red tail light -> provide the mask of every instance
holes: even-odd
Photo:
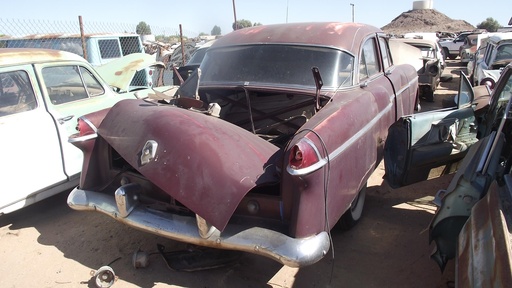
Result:
[[[298,170],[309,167],[319,162],[319,156],[317,151],[314,147],[313,144],[308,141],[304,140],[300,140],[299,142],[292,147],[289,158],[289,164],[290,168]]]
[[[88,122],[88,121],[83,118],[79,118],[78,121],[76,130],[77,129],[79,132],[79,137],[93,134],[97,133],[95,127]]]

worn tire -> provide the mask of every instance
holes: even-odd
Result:
[[[430,102],[434,102],[434,89],[432,89],[432,87],[425,86],[423,90],[422,89],[422,94],[421,96],[426,100],[424,101]]]
[[[454,100],[454,96],[449,96],[442,99],[442,107],[445,108],[456,107],[457,105]]]
[[[338,224],[341,230],[348,230],[355,226],[358,223],[362,216],[364,205],[366,193],[367,183],[361,189],[349,208],[342,216]]]

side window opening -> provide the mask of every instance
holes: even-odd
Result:
[[[80,100],[104,94],[103,88],[98,80],[85,68],[73,65],[74,66],[59,66],[43,68],[42,73],[48,95],[52,104],[57,105]]]
[[[377,51],[374,38],[370,38],[364,43],[360,60],[360,80],[365,78],[370,77],[380,72],[381,70],[380,66],[378,62]]]
[[[102,95],[106,92],[105,91],[101,84],[94,76],[90,71],[83,67],[80,67],[80,69],[81,75],[89,96],[92,97]]]
[[[36,108],[37,104],[34,92],[30,81],[28,75],[25,71],[11,71],[13,72],[0,73],[0,117],[4,116],[32,110]]]
[[[379,37],[379,42],[382,54],[384,69],[386,69],[390,67],[392,63],[391,55],[388,43],[385,38]]]

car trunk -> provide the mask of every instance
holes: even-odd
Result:
[[[103,121],[98,130],[100,137],[93,153],[96,159],[108,155],[104,161],[99,160],[89,167],[87,174],[96,175],[103,174],[110,175],[108,179],[89,181],[95,177],[86,177],[82,185],[110,193],[117,189],[116,182],[137,182],[144,188],[140,200],[149,206],[163,211],[183,214],[198,215],[217,228],[222,231],[230,221],[254,222],[261,226],[278,226],[280,230],[286,230],[283,225],[287,222],[287,216],[283,214],[283,206],[280,185],[284,151],[287,143],[315,112],[315,98],[310,95],[289,94],[277,92],[258,92],[241,89],[224,90],[210,89],[202,91],[201,96],[205,103],[216,103],[221,107],[219,117],[208,115],[206,105],[190,107],[180,105],[163,105],[140,100],[122,101],[113,107]],[[147,158],[148,143],[155,152],[154,157]],[[105,169],[109,173],[93,173]]]

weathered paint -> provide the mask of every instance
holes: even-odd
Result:
[[[126,100],[118,103],[110,111],[100,126],[98,133],[132,166],[148,179],[216,227],[222,231],[241,200],[249,190],[258,184],[278,181],[275,176],[278,147],[239,127],[220,119],[177,107],[152,105],[140,100]],[[140,156],[143,147],[148,140],[155,140],[158,144],[156,159],[149,164],[141,165]]]
[[[109,85],[119,88],[123,91],[129,91],[129,86],[136,72],[142,69],[154,66],[164,66],[163,62],[159,61],[156,61],[154,56],[144,53],[133,53],[114,60],[100,66],[96,67],[96,70]]]
[[[273,230],[294,239],[316,237],[332,227],[348,208],[382,157],[383,142],[387,135],[387,127],[404,113],[412,113],[418,83],[416,70],[410,65],[392,66],[358,82],[358,65],[354,65],[356,77],[354,86],[323,92],[321,110],[315,111],[313,106],[305,107],[307,119],[286,144],[279,147],[225,120],[178,107],[130,100],[118,103],[109,113],[100,126],[95,151],[85,156],[98,160],[83,173],[87,179],[73,195],[85,195],[89,203],[74,203],[72,208],[87,210],[100,205],[97,199],[110,197],[111,189],[97,190],[111,179],[113,174],[119,175],[119,170],[109,168],[107,142],[134,168],[144,176],[137,180],[150,189],[147,194],[165,192],[220,230],[228,231],[237,221],[229,222],[242,200],[251,188],[270,183],[281,190],[268,194],[269,201],[258,204],[279,205],[281,214],[279,219],[266,213],[253,216],[259,221],[281,220],[279,229]],[[217,40],[210,49],[243,45],[277,44],[332,48],[346,51],[354,56],[357,64],[365,40],[383,33],[377,28],[361,24],[347,23],[299,23],[255,27],[238,30]],[[199,84],[199,94],[204,101],[207,93],[245,93],[271,97],[282,105],[286,97],[311,96],[310,105],[314,105],[314,88],[300,89],[296,86],[276,85],[272,87],[263,83],[252,83],[238,89],[224,83]],[[327,165],[308,174],[294,175],[287,170],[290,149],[297,142],[307,137],[323,157],[328,157]],[[158,143],[158,150],[153,161],[144,165],[139,162],[143,147],[149,139]],[[274,206],[259,210],[276,212]],[[174,227],[176,221],[170,220],[166,227]],[[272,237],[267,241],[277,243],[279,237]],[[272,117],[272,110],[267,110],[265,115]],[[152,220],[149,216],[140,223]],[[248,221],[245,225],[259,225]],[[381,47],[376,44],[377,54]],[[146,229],[155,223],[148,223]],[[297,250],[298,246],[289,249]]]
[[[24,48],[0,48],[0,64],[3,66],[17,65],[39,63],[43,63],[63,61],[78,61],[82,62],[85,61],[84,58],[73,53],[63,51],[48,49]]]
[[[473,208],[470,217],[461,231],[458,238],[458,245],[456,271],[456,287],[512,287],[512,268],[511,264],[512,258],[512,239],[510,231],[512,224],[511,193],[511,176],[507,175],[508,180],[507,185],[499,187],[495,181],[491,186],[486,196],[477,203]]]
[[[317,45],[334,47],[351,52],[355,54],[359,54],[359,48],[364,38],[373,33],[383,33],[380,29],[369,25],[354,23],[336,23],[326,22],[324,23],[295,23],[257,26],[241,29],[228,34],[217,40],[212,46],[212,48],[224,46],[254,44],[258,43],[287,44],[300,44],[312,46]]]

